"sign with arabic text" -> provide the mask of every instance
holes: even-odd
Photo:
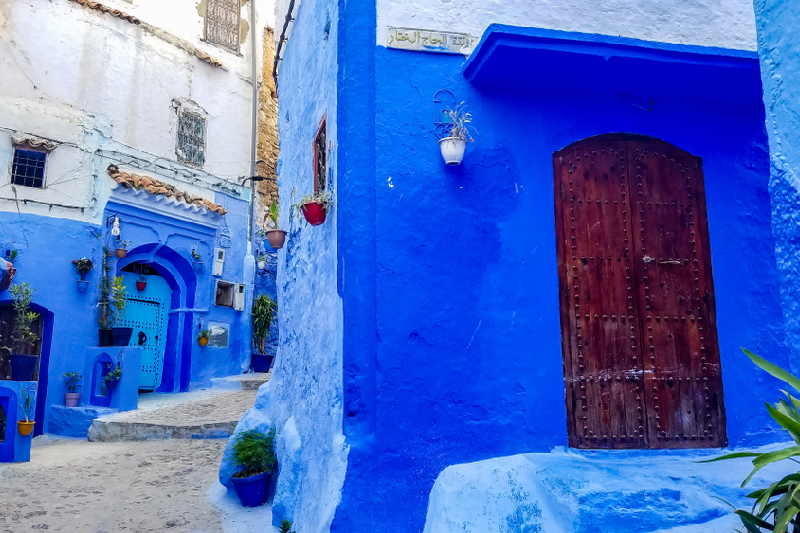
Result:
[[[478,39],[467,34],[450,32],[444,32],[420,29],[387,27],[387,47],[396,49],[442,53],[470,55]]]

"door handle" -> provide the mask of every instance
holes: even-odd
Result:
[[[147,336],[143,331],[139,331],[138,334],[138,345],[140,346],[144,345],[147,341]]]
[[[682,264],[680,260],[660,260],[659,259],[658,264],[664,265],[665,264],[680,265]]]

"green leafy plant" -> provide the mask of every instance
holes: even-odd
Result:
[[[305,205],[315,203],[321,205],[326,214],[328,212],[333,199],[326,191],[321,191],[311,195],[307,195],[301,196],[299,202],[292,205],[291,207],[294,214],[298,220],[302,220],[302,213],[305,209]]]
[[[80,275],[80,279],[85,281],[85,277],[94,267],[92,260],[85,257],[81,257],[83,258],[71,261]]]
[[[111,288],[111,279],[110,274],[111,268],[109,264],[109,260],[112,252],[105,246],[103,249],[103,257],[102,268],[103,274],[100,280],[100,298],[97,305],[98,309],[98,322],[101,329],[109,329],[112,323],[111,318],[111,304],[110,300]]]
[[[26,281],[12,286],[9,290],[12,300],[12,305],[14,312],[14,319],[11,337],[14,344],[12,351],[15,349],[22,351],[25,347],[34,347],[39,338],[37,334],[32,331],[31,326],[34,322],[38,320],[40,315],[30,309],[35,291]]]
[[[788,475],[765,488],[753,491],[746,496],[755,500],[751,511],[739,509],[735,511],[741,520],[748,533],[761,533],[765,530],[777,533],[800,533],[800,471]],[[743,489],[758,471],[773,463],[789,459],[797,462],[800,452],[800,401],[787,391],[781,391],[787,398],[779,400],[774,406],[766,402],[766,408],[770,415],[794,440],[795,445],[776,451],[760,453],[750,452],[739,452],[728,454],[706,461],[698,461],[704,463],[743,458],[752,458],[753,469],[741,485]],[[783,369],[769,362],[743,347],[743,351],[758,367],[791,386],[795,391],[800,392],[800,379]]]
[[[121,368],[118,364],[110,371],[105,375],[105,381],[119,381],[122,376],[122,372]]]
[[[292,522],[286,519],[283,519],[281,523],[280,529],[280,533],[291,533],[292,523]]]
[[[260,240],[266,239],[267,237],[267,230],[262,228],[258,228],[255,232],[255,237]]]
[[[25,422],[30,422],[35,416],[35,407],[36,385],[34,382],[26,386],[22,386],[20,390],[21,394],[21,401],[18,409],[20,416],[25,418]]]
[[[200,254],[194,249],[192,249],[191,252],[192,259],[195,261],[202,261],[202,258]]]
[[[146,275],[140,272],[140,273],[135,274],[135,278],[137,282],[147,282],[147,278]]]
[[[116,243],[116,248],[119,249],[128,249],[128,247],[132,244],[131,241],[127,240],[117,240]]]
[[[266,256],[263,254],[259,254],[256,258],[257,261],[266,261]]]
[[[274,199],[271,203],[267,217],[272,221],[273,229],[278,229],[279,211],[279,205]]]
[[[118,327],[121,326],[125,316],[127,306],[126,293],[126,288],[123,277],[114,277],[111,286],[111,292],[110,299],[114,309],[114,313],[115,321]]]
[[[265,342],[269,335],[270,328],[277,310],[277,304],[267,293],[254,298],[251,315],[253,334],[253,344],[260,354],[265,354]]]
[[[18,256],[19,252],[19,250],[15,249],[11,249],[9,256],[8,261],[12,263],[15,261]]]
[[[247,477],[266,472],[268,473],[274,471],[277,465],[277,460],[274,454],[273,445],[276,429],[272,428],[267,434],[254,430],[245,431],[239,434],[232,448],[231,463],[242,468],[242,470],[232,475],[235,477]]]
[[[203,329],[198,335],[198,340],[202,339],[203,338],[208,339],[210,336],[210,331],[207,329]]]
[[[82,378],[82,374],[75,371],[71,371],[64,374],[63,376],[66,380],[66,386],[69,393],[74,393],[82,386],[79,382]]]
[[[443,112],[450,121],[452,125],[450,132],[450,137],[456,137],[471,142],[475,141],[470,133],[475,129],[468,125],[472,122],[472,117],[471,113],[467,112],[465,103],[461,102],[453,109],[447,109]]]

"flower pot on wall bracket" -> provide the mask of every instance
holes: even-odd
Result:
[[[201,347],[205,347],[208,343],[209,340],[208,337],[202,337],[198,339],[198,343]]]
[[[112,391],[116,389],[118,387],[119,383],[120,380],[116,379],[118,380],[105,380],[106,388],[107,386],[108,391]]]
[[[38,361],[38,356],[34,355],[10,354],[12,379],[14,381],[31,381]]]
[[[459,137],[445,137],[439,141],[440,149],[444,160],[447,165],[452,166],[458,165],[462,162],[466,146],[466,140]]]
[[[257,261],[257,266],[258,270],[264,270],[266,267],[266,262],[264,261]]]
[[[17,421],[18,431],[20,435],[25,436],[29,436],[33,430],[35,422],[33,421]]]
[[[272,248],[276,250],[281,249],[284,245],[286,236],[286,232],[283,230],[277,229],[267,230],[267,240],[269,244]]]
[[[121,347],[128,346],[131,337],[133,333],[133,328],[127,327],[116,327],[112,328],[113,334],[113,345],[117,347]]]
[[[115,253],[117,257],[121,259],[126,257],[128,252],[128,250],[124,248],[117,248]]]
[[[138,281],[136,283],[136,287],[139,292],[144,291],[146,287],[147,283],[146,282]]]
[[[113,346],[113,333],[111,329],[98,329],[98,347],[108,347]]]
[[[77,288],[78,292],[84,292],[88,289],[89,282],[84,280],[77,280]]]
[[[203,262],[201,261],[196,261],[196,260],[192,262],[192,266],[195,272],[199,272],[202,270],[203,266]]]
[[[302,212],[308,223],[313,226],[321,225],[325,222],[327,213],[324,205],[317,203],[307,203],[302,205]]]

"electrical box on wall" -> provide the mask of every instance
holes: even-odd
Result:
[[[235,288],[234,303],[234,310],[239,311],[243,311],[245,306],[245,284],[236,284]]]
[[[222,276],[225,258],[225,250],[220,248],[215,248],[212,276]]]

